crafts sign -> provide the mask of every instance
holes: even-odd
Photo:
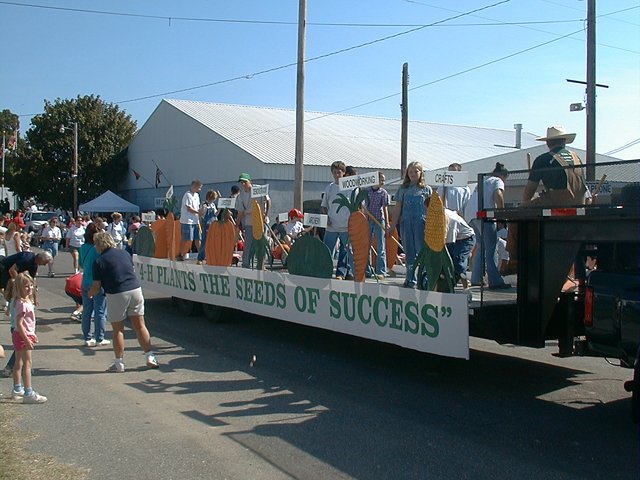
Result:
[[[467,186],[468,182],[468,172],[464,171],[450,171],[447,170],[443,171],[435,171],[425,172],[424,176],[426,183],[432,186],[455,187]]]
[[[160,292],[167,295],[199,302],[232,308],[269,317],[398,345],[424,352],[459,358],[469,359],[467,296],[462,294],[442,294],[373,283],[359,283],[290,275],[286,273],[228,267],[202,266],[134,255],[135,267],[144,288]]]

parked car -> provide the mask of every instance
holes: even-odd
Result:
[[[44,225],[56,214],[52,212],[40,211],[27,211],[25,214],[23,219],[26,225],[25,230],[32,238],[37,240]]]

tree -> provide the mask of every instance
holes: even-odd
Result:
[[[39,201],[70,210],[73,204],[73,167],[74,137],[72,129],[65,129],[77,121],[78,127],[78,204],[88,201],[109,189],[114,190],[128,171],[126,149],[136,131],[136,122],[116,105],[106,103],[97,96],[90,95],[69,99],[57,99],[52,103],[45,100],[44,112],[32,118],[31,127],[26,133],[26,141],[19,144],[15,161],[11,162],[7,185],[22,198],[34,197]],[[65,126],[64,132],[60,127]]]
[[[3,133],[5,133],[7,138],[14,133],[17,129],[19,125],[19,116],[7,109],[5,109],[0,112],[0,128]]]

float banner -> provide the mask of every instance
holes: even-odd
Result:
[[[144,289],[153,290],[167,295],[203,303],[227,307],[272,318],[334,331],[393,344],[427,353],[469,359],[468,307],[466,294],[444,294],[410,289],[379,283],[361,283],[299,276],[273,271],[252,270],[235,267],[226,268],[178,262],[134,255],[134,266]]]
[[[358,175],[354,175],[340,178],[339,183],[340,190],[351,190],[357,187],[364,188],[373,187],[379,185],[379,172],[375,171],[377,172],[372,172]]]
[[[323,228],[327,228],[328,215],[322,214],[318,214],[304,213],[303,225]]]
[[[427,184],[432,186],[455,187],[460,187],[467,186],[468,182],[468,172],[464,171],[451,171],[445,170],[443,171],[436,171],[424,172],[425,180]]]
[[[236,201],[236,197],[231,197],[227,198],[218,198],[217,201],[217,205],[219,209],[226,208],[232,209],[235,208]]]
[[[266,185],[252,185],[252,189],[251,198],[260,197],[262,197],[268,195],[269,188],[269,184],[264,184]]]

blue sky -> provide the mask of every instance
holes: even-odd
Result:
[[[307,0],[308,15],[305,100],[307,110],[396,118],[400,116],[401,69],[405,61],[410,67],[409,115],[412,120],[512,129],[514,123],[522,123],[525,131],[543,135],[548,125],[561,124],[578,134],[575,146],[585,148],[586,112],[569,112],[569,104],[585,101],[585,86],[566,82],[566,79],[586,80],[586,0]],[[95,93],[107,102],[118,104],[142,126],[163,97],[222,103],[295,108],[296,67],[297,43],[298,0],[171,1],[165,0],[41,0],[0,2],[0,20],[5,56],[0,72],[0,109],[7,108],[21,115],[21,131],[28,129],[31,114],[42,113],[44,101]],[[640,158],[640,3],[636,0],[606,0],[597,4],[597,82],[610,86],[597,92],[597,152],[606,153],[630,143],[638,143],[613,155],[624,159]],[[114,14],[85,13],[72,9],[109,12]]]

